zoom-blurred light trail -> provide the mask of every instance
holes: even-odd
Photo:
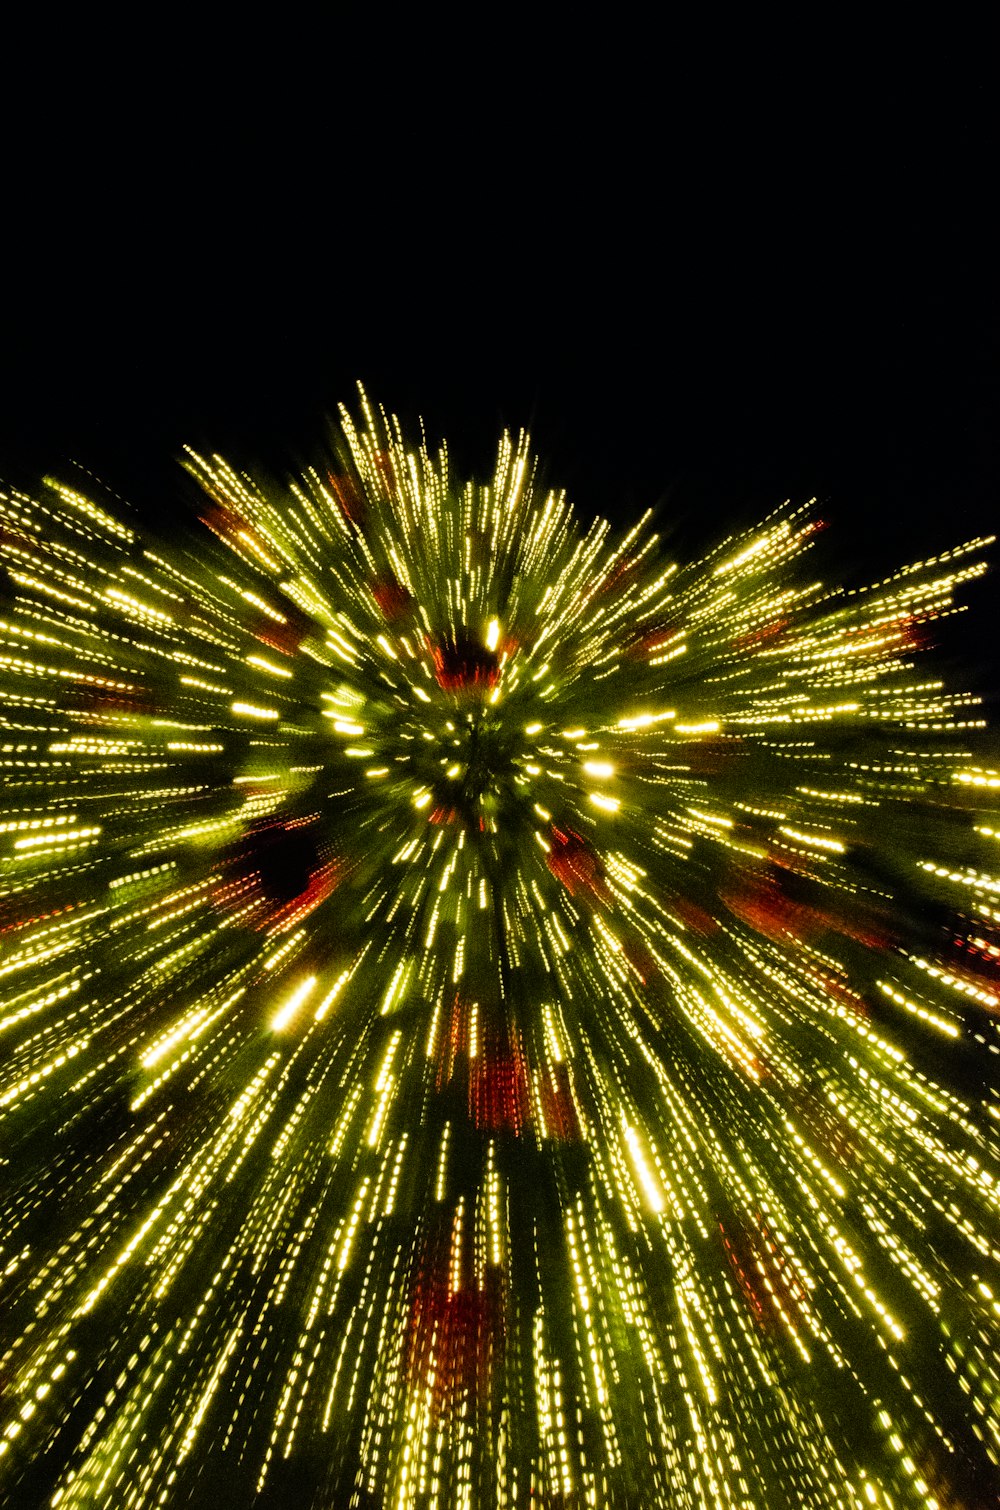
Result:
[[[975,697],[943,687],[921,646],[984,564],[981,538],[853,592],[817,581],[815,511],[788,506],[686,568],[666,563],[646,518],[624,537],[578,524],[564,496],[539,487],[526,439],[503,438],[489,483],[466,482],[363,397],[326,461],[283,486],[259,484],[218,458],[187,457],[205,495],[204,531],[165,546],[141,535],[101,490],[56,484],[0,498],[3,812],[0,816],[0,1499],[15,1507],[287,1506],[433,1510],[538,1507],[976,1507],[996,1504],[1000,1474],[1000,775]]]

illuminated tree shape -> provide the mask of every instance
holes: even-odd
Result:
[[[145,542],[112,506],[60,484],[0,499],[6,593],[0,678],[6,717],[0,895],[0,1130],[4,1184],[1,1471],[9,1504],[417,1506],[975,1506],[995,1503],[1000,1424],[1000,1102],[997,1098],[1000,786],[974,705],[910,659],[959,586],[983,572],[981,539],[857,592],[824,588],[800,570],[817,530],[812,509],[785,508],[682,571],[662,563],[647,519],[617,542],[601,521],[582,531],[563,496],[538,488],[526,441],[503,437],[489,484],[464,483],[363,398],[360,426],[344,413],[337,455],[280,488],[191,454],[208,533],[168,548]]]

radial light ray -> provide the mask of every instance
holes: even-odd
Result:
[[[5,1202],[0,1251],[0,1492],[11,1505],[465,1507],[963,1507],[994,1505],[1000,1483],[1000,771],[975,697],[943,686],[923,646],[985,564],[982,538],[851,592],[818,582],[815,509],[787,507],[685,568],[666,562],[647,517],[621,538],[540,486],[526,437],[502,437],[489,483],[466,482],[362,394],[358,419],[344,409],[330,457],[284,485],[258,483],[218,457],[186,457],[205,495],[202,532],[163,547],[127,522],[122,507],[60,483],[0,496],[4,810],[0,816],[0,1139]]]

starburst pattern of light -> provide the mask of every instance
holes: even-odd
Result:
[[[995,1503],[1000,1442],[1000,1020],[1000,788],[974,697],[946,690],[916,652],[961,585],[984,571],[980,539],[857,591],[824,588],[807,570],[815,512],[787,507],[684,570],[664,564],[646,519],[620,540],[538,486],[526,442],[504,438],[488,485],[465,483],[363,398],[359,425],[345,411],[336,458],[281,488],[256,484],[217,458],[188,457],[207,498],[202,537],[165,547],[143,539],[101,495],[60,485],[0,498],[5,589],[0,627],[4,797],[0,826],[0,1154],[5,1196],[0,1267],[0,1478],[9,1504],[138,1507],[182,1504],[423,1507],[970,1506]]]

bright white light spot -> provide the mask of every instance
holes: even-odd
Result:
[[[271,1020],[271,1027],[273,1031],[278,1032],[283,1031],[298,1010],[308,998],[317,983],[317,977],[312,976],[305,978]]]
[[[263,720],[277,720],[280,716],[277,710],[265,708],[242,702],[236,701],[231,706],[231,711],[236,714]]]
[[[636,1130],[626,1123],[624,1130],[633,1164],[648,1204],[653,1211],[658,1213],[663,1211],[665,1206],[663,1195],[647,1162]]]
[[[593,777],[600,778],[606,778],[612,776],[615,768],[610,762],[594,761],[588,761],[584,763],[583,769],[585,773]]]

